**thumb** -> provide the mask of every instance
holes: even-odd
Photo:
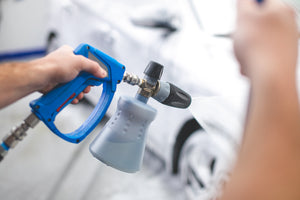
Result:
[[[83,56],[79,55],[76,57],[78,57],[80,65],[79,66],[79,71],[85,71],[90,73],[99,78],[103,78],[107,76],[107,72],[96,62]]]

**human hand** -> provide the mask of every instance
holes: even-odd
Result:
[[[262,80],[266,78],[288,75],[294,75],[297,63],[298,33],[294,10],[279,0],[266,0],[260,4],[253,0],[238,0],[237,27],[234,36],[234,48],[237,60],[239,61],[241,68],[241,74],[248,76],[252,80]]]
[[[97,77],[102,78],[107,77],[106,71],[99,66],[96,62],[86,58],[80,55],[75,55],[72,48],[68,46],[63,46],[58,49],[45,57],[35,61],[38,65],[43,67],[43,74],[45,75],[40,77],[46,77],[44,83],[39,90],[39,91],[43,93],[47,93],[57,85],[61,83],[65,83],[70,81],[74,79],[81,71],[85,71],[90,73]],[[88,93],[92,87],[89,86],[78,95],[72,102],[72,103],[76,104],[84,97],[84,93]]]

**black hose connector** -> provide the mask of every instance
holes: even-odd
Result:
[[[151,78],[157,80],[155,81],[160,80],[161,76],[162,76],[163,70],[164,67],[158,63],[153,61],[150,61],[145,70],[144,69],[144,74]]]

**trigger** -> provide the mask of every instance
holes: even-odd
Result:
[[[106,77],[109,77],[109,71],[106,65],[99,60],[96,56],[89,51],[88,54],[88,58],[98,63],[101,67],[102,68],[106,71],[107,75]]]

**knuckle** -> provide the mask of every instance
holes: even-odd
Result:
[[[68,45],[62,45],[61,48],[68,50],[72,50],[74,49],[70,46]]]
[[[82,68],[86,66],[86,58],[85,57],[81,55],[77,55],[76,57],[78,60],[78,64],[80,68]]]

